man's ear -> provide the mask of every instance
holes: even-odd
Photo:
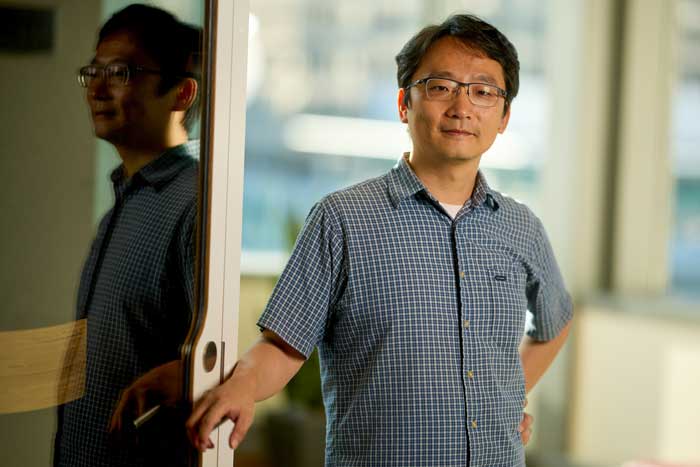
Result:
[[[501,123],[498,130],[498,133],[502,134],[505,130],[507,126],[509,121],[512,103],[510,104],[509,104],[507,109],[501,120]]]
[[[402,123],[408,123],[408,119],[407,115],[408,109],[406,98],[407,96],[407,92],[404,88],[400,88],[398,91],[397,101],[398,109],[399,116]]]
[[[185,78],[179,86],[178,84],[176,97],[172,111],[186,111],[194,102],[196,98],[198,90],[198,85],[196,80],[192,78]]]

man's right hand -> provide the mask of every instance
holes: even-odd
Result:
[[[229,443],[232,449],[236,449],[245,436],[253,421],[255,408],[255,402],[266,399],[279,392],[299,370],[305,361],[305,357],[268,329],[262,332],[262,338],[245,354],[237,364],[231,376],[222,384],[207,392],[195,403],[192,413],[186,423],[188,435],[194,447],[201,451],[215,447],[209,435],[224,419],[230,419],[236,424],[229,438]]]
[[[245,436],[253,421],[255,409],[255,377],[244,372],[238,374],[234,371],[233,375],[222,384],[204,394],[195,404],[192,412],[186,423],[187,432],[191,442],[196,449],[203,451],[215,447],[210,438],[211,432],[224,420],[228,418],[234,422],[235,426],[229,438],[229,444],[232,449],[236,449]]]

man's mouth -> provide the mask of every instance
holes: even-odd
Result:
[[[461,136],[463,137],[476,136],[478,135],[474,132],[466,130],[458,129],[442,129],[442,132],[447,134],[451,136]]]
[[[109,110],[99,110],[97,111],[93,111],[92,114],[93,118],[109,118],[113,117],[116,113],[115,111]]]

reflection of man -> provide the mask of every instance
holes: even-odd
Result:
[[[527,389],[531,389],[554,358],[568,334],[572,308],[543,227],[529,209],[489,187],[478,165],[483,154],[506,128],[518,86],[519,65],[515,48],[498,30],[476,18],[458,14],[441,25],[426,28],[409,41],[397,57],[399,86],[398,109],[401,120],[408,125],[414,148],[387,174],[325,197],[311,211],[293,253],[259,322],[263,338],[240,359],[232,376],[197,402],[188,424],[194,444],[201,450],[213,446],[208,437],[214,425],[225,416],[237,421],[229,442],[237,446],[252,422],[255,402],[266,398],[282,389],[318,345],[327,418],[326,466],[523,466],[529,419],[522,421]],[[533,313],[535,328],[520,346],[528,306]]]
[[[136,5],[115,13],[101,29],[92,63],[80,69],[79,81],[87,90],[87,97],[96,136],[112,143],[123,162],[111,175],[116,203],[102,220],[82,273],[77,309],[79,318],[87,317],[88,329],[86,388],[84,397],[63,407],[58,430],[55,455],[55,465],[78,466],[174,465],[167,454],[176,455],[179,463],[186,462],[181,443],[173,443],[166,426],[159,428],[170,444],[164,451],[151,439],[149,445],[129,449],[114,444],[108,434],[110,418],[121,390],[149,369],[176,358],[189,327],[193,302],[193,257],[197,203],[198,143],[188,141],[188,127],[194,122],[197,85],[194,73],[200,46],[200,32],[159,9]],[[148,459],[149,450],[156,460]]]

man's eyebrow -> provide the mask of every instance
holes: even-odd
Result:
[[[495,86],[499,86],[498,82],[492,75],[484,73],[479,73],[470,78],[470,82],[481,82],[494,85]],[[437,71],[428,73],[427,77],[441,77],[453,79],[457,80],[456,75],[449,71],[445,70],[440,70],[442,71]]]
[[[99,60],[96,56],[94,57],[93,57],[89,64],[92,65],[106,65],[114,63],[124,63],[128,65],[129,61],[120,57],[117,57],[111,58],[107,60]]]
[[[484,74],[482,73],[480,74],[475,75],[473,79],[477,80],[477,81],[495,85],[495,86],[499,86],[495,78],[488,74]]]
[[[436,71],[428,74],[428,77],[442,77],[454,79],[456,78],[454,74],[449,71]]]

